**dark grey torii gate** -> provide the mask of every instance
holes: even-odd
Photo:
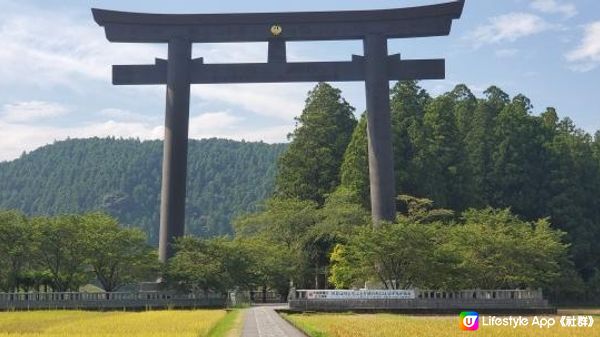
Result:
[[[445,79],[445,63],[443,59],[421,60],[401,60],[400,55],[388,55],[387,41],[391,38],[405,38],[449,35],[453,20],[461,17],[465,0],[419,7],[383,10],[323,12],[227,14],[144,14],[92,9],[95,21],[105,29],[107,39],[112,42],[143,43],[168,43],[168,60],[157,59],[154,65],[113,65],[113,85],[135,85],[166,84],[167,88],[160,224],[159,255],[162,262],[173,256],[172,241],[184,234],[190,91],[190,84],[346,81],[364,81],[366,86],[369,163],[372,216],[375,224],[395,218],[395,191],[390,112],[389,81],[416,79]],[[352,62],[312,62],[290,63],[286,61],[286,41],[364,40],[364,56],[352,55]],[[192,59],[192,43],[261,42],[268,42],[268,63],[205,64],[202,58]]]

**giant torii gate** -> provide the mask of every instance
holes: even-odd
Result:
[[[113,85],[142,85],[167,84],[164,150],[160,222],[159,255],[162,262],[173,255],[172,241],[184,234],[190,91],[190,84],[346,81],[365,81],[366,88],[370,185],[372,216],[375,224],[395,218],[395,190],[390,111],[389,80],[445,79],[445,63],[444,59],[418,60],[402,60],[400,55],[388,55],[387,39],[449,35],[453,20],[461,17],[465,0],[419,7],[383,10],[323,12],[228,14],[144,14],[92,9],[95,21],[105,29],[107,39],[112,42],[141,43],[168,43],[168,60],[156,59],[155,65],[113,65]],[[291,63],[286,61],[286,41],[313,41],[318,40],[364,40],[364,56],[353,55],[350,62],[309,62]],[[205,64],[202,58],[192,59],[192,43],[216,43],[217,42],[268,42],[268,59],[266,63],[219,64]]]

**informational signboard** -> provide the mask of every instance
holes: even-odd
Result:
[[[348,299],[346,300],[353,299],[415,299],[415,290],[306,290],[306,299],[341,299],[339,300]]]

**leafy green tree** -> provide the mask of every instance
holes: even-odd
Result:
[[[304,234],[303,239],[303,251],[309,265],[313,269],[315,289],[327,288],[330,260],[330,256],[335,246],[338,244],[346,242],[349,236],[356,228],[365,226],[370,223],[369,213],[359,205],[360,199],[352,190],[342,188],[338,188],[335,192],[329,195],[325,203],[324,207],[319,210],[319,221]]]
[[[337,246],[332,257],[333,263],[331,281],[336,286],[353,286],[357,287],[368,281],[383,285],[387,289],[405,289],[415,287],[429,288],[437,280],[442,280],[446,275],[441,275],[440,270],[447,266],[441,263],[436,252],[437,248],[437,237],[442,229],[441,226],[431,224],[427,225],[414,223],[401,223],[399,224],[392,224],[375,229],[364,227],[346,245]],[[349,272],[349,276],[343,274]],[[349,284],[350,280],[354,281]]]
[[[452,240],[456,249],[462,252],[464,268],[460,284],[464,288],[506,289],[547,287],[561,276],[561,268],[567,257],[567,246],[563,241],[564,233],[560,231],[551,229],[549,222],[545,218],[534,222],[524,222],[508,210],[495,210],[490,208],[482,210],[468,210],[463,215],[463,226],[456,226],[452,234]]]
[[[276,198],[266,202],[264,211],[237,218],[235,226],[238,239],[248,243],[256,242],[275,247],[275,255],[285,254],[287,267],[277,269],[286,271],[288,277],[285,289],[289,286],[289,282],[293,281],[297,286],[321,288],[326,286],[329,262],[329,256],[335,244],[345,241],[348,233],[358,226],[363,226],[370,221],[368,212],[359,205],[360,198],[353,192],[344,188],[339,188],[329,195],[323,207],[317,208],[315,202]],[[274,287],[271,274],[270,281],[265,283],[270,287]],[[280,292],[283,288],[283,282],[275,282],[282,285],[277,286]],[[276,273],[277,278],[281,281],[281,273]],[[261,275],[269,275],[262,271]]]
[[[103,213],[91,213],[83,216],[82,223],[85,229],[83,241],[86,257],[86,263],[92,267],[93,272],[105,291],[110,292],[114,291],[125,285],[147,279],[153,276],[157,278],[157,255],[154,249],[147,244],[147,239],[144,233],[138,229],[128,229],[120,227],[117,219]]]
[[[277,291],[283,299],[288,295],[290,287],[290,280],[292,280],[295,274],[294,252],[284,245],[269,241],[261,237],[254,237],[252,238],[238,238],[237,242],[241,248],[251,259],[251,265],[250,269],[253,276],[254,286],[263,290],[263,300],[266,300],[267,291],[270,289]]]
[[[291,249],[299,247],[299,243],[303,235],[308,229],[316,224],[319,219],[317,209],[317,205],[311,201],[303,201],[296,199],[273,198],[265,202],[264,211],[254,213],[239,218],[235,220],[236,235],[242,237],[263,237],[270,241],[282,244]]]
[[[69,291],[78,291],[79,287],[90,281],[91,276],[86,266],[86,257],[85,233],[86,229],[83,224],[82,217],[78,215],[62,215],[54,217],[39,217],[31,219],[35,229],[39,236],[39,242],[40,248],[36,259],[43,270],[47,270],[51,278],[52,286],[53,290],[60,292]]]
[[[337,289],[342,289],[359,288],[363,286],[359,283],[364,280],[370,278],[371,272],[371,266],[367,264],[363,263],[363,258],[353,249],[349,252],[345,245],[341,244],[337,244],[334,248],[330,256],[330,260],[331,266],[328,281]]]
[[[31,226],[28,220],[23,213],[16,211],[2,211],[0,214],[0,289],[8,292],[17,291],[26,270],[31,267],[31,262],[37,249],[37,240],[35,230]]]
[[[382,284],[385,288],[460,289],[480,288],[493,289],[506,289],[548,287],[561,277],[564,267],[567,263],[567,245],[563,241],[564,232],[551,229],[548,221],[544,219],[533,222],[524,222],[508,210],[483,209],[465,211],[459,224],[448,220],[432,222],[414,221],[418,219],[432,219],[431,215],[422,216],[421,211],[400,217],[396,223],[374,229],[364,226],[345,244],[337,246],[331,256],[332,266],[330,281],[338,287],[357,287],[368,281]],[[413,214],[420,214],[416,219]]]
[[[291,142],[287,150],[279,160],[276,187],[277,195],[288,198],[297,198],[303,200],[310,200],[322,205],[327,194],[333,191],[340,184],[340,167],[348,144],[356,124],[356,120],[353,114],[355,110],[341,96],[341,91],[325,83],[319,83],[309,94],[306,102],[306,106],[301,115],[297,119],[297,127],[289,137]]]
[[[241,250],[240,245],[225,238],[201,239],[190,237],[186,237],[179,240],[176,255],[170,260],[166,269],[165,278],[170,285],[187,291],[200,292],[213,292],[224,293],[235,288],[248,289],[257,282],[251,270],[252,264],[252,256]]]
[[[458,264],[458,258],[452,246],[448,244],[448,230],[440,221],[452,221],[453,211],[433,208],[433,201],[404,195],[397,198],[406,204],[406,213],[398,215],[396,223],[371,230],[370,226],[362,226],[345,242],[336,246],[331,256],[332,267],[329,281],[338,288],[361,287],[366,282],[370,281],[388,288],[397,288],[419,287],[444,289],[452,286],[459,268],[451,268]],[[411,258],[412,253],[415,257]]]
[[[291,270],[288,281],[293,281],[298,285],[308,285],[307,280],[311,273],[310,266],[307,262],[304,254],[305,236],[307,232],[319,222],[320,216],[316,203],[311,201],[303,201],[296,199],[273,198],[266,201],[263,211],[240,217],[235,221],[236,237],[244,239],[258,239],[276,246],[282,246],[288,257]]]

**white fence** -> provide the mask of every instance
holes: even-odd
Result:
[[[55,293],[0,293],[0,310],[37,309],[115,309],[168,308],[172,307],[183,308],[210,307],[224,307],[227,301],[227,297],[217,294],[182,294],[171,292],[121,292],[99,293],[65,292]]]
[[[502,313],[552,313],[556,312],[543,297],[541,290],[474,290],[446,291],[410,289],[406,290],[296,290],[291,292],[289,300],[290,309],[296,311],[383,311],[429,313],[454,313],[469,309],[479,311]]]
[[[425,290],[415,289],[407,289],[405,290],[296,290],[294,299],[309,300],[328,299],[333,300],[337,299],[342,300],[349,300],[354,299],[358,300],[381,299],[402,299],[406,300],[415,299],[453,299],[476,300],[518,300],[543,299],[542,290],[472,290],[450,291]]]

